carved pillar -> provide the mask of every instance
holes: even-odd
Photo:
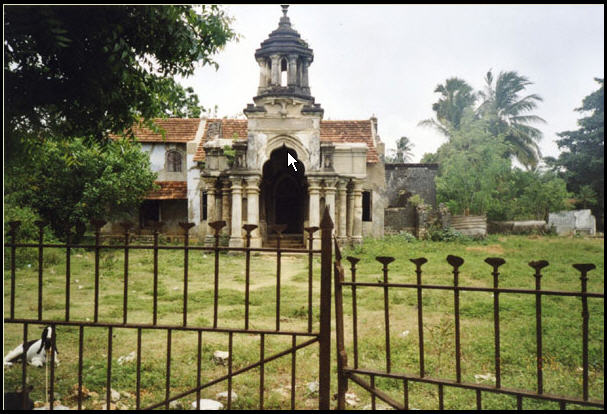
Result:
[[[320,191],[319,180],[314,178],[308,178],[309,206],[309,227],[319,227],[320,223]],[[320,240],[316,234],[314,234],[313,249],[320,248]]]
[[[347,237],[347,182],[340,180],[337,183],[337,193],[338,199],[336,211],[337,221],[337,236],[340,242],[346,241]]]
[[[297,86],[297,55],[288,55],[288,86]]]
[[[241,177],[232,177],[231,201],[232,199],[231,208],[231,235],[229,241],[229,247],[243,247],[242,228],[242,192]]]
[[[251,247],[261,247],[261,240],[259,228],[260,223],[259,216],[259,184],[260,178],[256,176],[246,178],[247,185],[246,189],[247,201],[247,224],[254,224],[259,226],[251,234]]]
[[[216,221],[216,192],[217,192],[215,187],[216,179],[205,179],[204,182],[206,187],[207,199],[207,224]],[[207,226],[205,240],[205,244],[212,245],[214,241],[214,233],[213,229],[209,226]],[[203,212],[200,213],[203,214]]]
[[[222,181],[223,186],[222,187],[222,219],[227,223],[222,233],[229,235],[231,227],[230,190],[230,181],[226,179]]]
[[[272,55],[271,58],[271,85],[274,86],[280,86],[280,56],[278,55]]]
[[[352,240],[354,244],[360,244],[362,241],[362,182],[355,179],[353,189],[353,202],[354,206],[353,211],[353,221],[352,236]]]

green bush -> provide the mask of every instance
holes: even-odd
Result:
[[[433,241],[454,242],[465,242],[473,240],[470,237],[466,236],[450,227],[446,229],[438,228],[440,229],[432,229],[428,231],[428,235],[429,239]]]

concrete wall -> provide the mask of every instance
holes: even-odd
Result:
[[[591,210],[587,209],[588,210],[563,211],[549,214],[548,223],[548,227],[554,227],[558,235],[563,235],[575,233],[584,233],[592,235],[596,234],[596,222],[595,217],[591,214]]]

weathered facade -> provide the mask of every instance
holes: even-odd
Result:
[[[158,120],[157,124],[165,136],[143,128],[135,131],[135,136],[150,153],[153,169],[158,172],[161,189],[151,194],[140,213],[139,232],[145,233],[150,221],[163,221],[166,231],[180,233],[178,223],[185,220],[196,224],[190,231],[191,236],[211,242],[213,233],[208,223],[225,219],[224,235],[229,237],[229,246],[244,246],[242,225],[247,223],[260,225],[252,234],[251,246],[258,247],[272,240],[274,225],[286,225],[285,232],[295,244],[306,244],[304,228],[320,226],[321,211],[328,205],[335,227],[335,234],[342,242],[359,243],[364,236],[383,237],[385,198],[384,146],[377,133],[377,119],[345,121],[323,121],[324,111],[311,94],[307,70],[313,61],[313,51],[292,27],[287,12],[287,6],[283,6],[283,13],[278,26],[254,53],[260,72],[258,93],[244,110],[245,119],[178,119]],[[297,161],[288,165],[288,155]]]
[[[416,235],[419,224],[416,206],[408,201],[413,196],[418,195],[422,201],[434,210],[437,208],[436,197],[435,178],[438,172],[438,164],[426,163],[421,164],[405,163],[385,164],[386,188],[385,194],[387,206],[384,219],[386,232],[391,233],[397,233],[401,231],[406,231]]]
[[[383,167],[378,154],[384,150],[377,133],[377,121],[373,119],[361,121],[322,121],[324,111],[311,94],[307,70],[313,59],[313,52],[292,27],[285,6],[278,29],[274,30],[254,53],[260,70],[258,93],[244,110],[247,120],[206,120],[202,143],[194,160],[200,163],[202,193],[207,205],[206,223],[221,219],[227,221],[230,246],[243,246],[242,224],[246,223],[259,224],[259,228],[252,233],[252,246],[260,246],[270,238],[274,225],[286,225],[285,232],[304,244],[304,227],[319,227],[321,212],[328,205],[339,240],[359,243],[365,234],[383,235],[383,205],[379,191],[385,184]],[[375,198],[378,210],[378,214],[371,214],[371,204]],[[209,237],[211,230],[203,225],[198,231]],[[225,149],[228,145],[234,153],[229,157]],[[288,155],[297,161],[288,165]],[[364,220],[374,221],[369,225]]]

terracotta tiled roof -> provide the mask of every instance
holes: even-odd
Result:
[[[373,141],[372,125],[372,121],[368,120],[348,120],[344,121],[320,121],[320,141],[339,143],[350,143],[357,142],[366,143],[368,147],[367,158],[367,163],[375,163],[379,161],[378,154]]]
[[[247,139],[248,122],[245,118],[244,120],[238,119],[207,119],[204,131],[203,136],[195,154],[194,161],[204,161],[205,157],[205,152],[203,146],[207,141],[217,138],[217,137],[225,139]]]
[[[187,181],[156,181],[155,184],[160,185],[160,190],[152,191],[144,198],[149,199],[158,200],[181,199],[187,199]]]
[[[132,129],[138,142],[159,142],[184,143],[192,140],[195,138],[201,119],[197,118],[169,118],[167,119],[155,119],[154,122],[159,129],[159,132],[154,132],[147,128],[142,126],[137,126]],[[162,130],[165,130],[165,138],[163,141]],[[112,135],[111,138],[116,139],[117,135]]]
[[[372,122],[369,120],[357,120],[353,121],[321,121],[320,126],[320,137],[321,141],[340,143],[355,142],[359,142],[366,143],[368,147],[367,156],[367,162],[371,163],[375,163],[379,161],[378,154],[374,144],[372,132]],[[218,136],[225,139],[231,139],[235,137],[238,139],[247,139],[247,120],[231,119],[209,119],[206,123],[203,137],[197,149],[194,161],[204,161],[205,155],[203,146],[205,142]]]

